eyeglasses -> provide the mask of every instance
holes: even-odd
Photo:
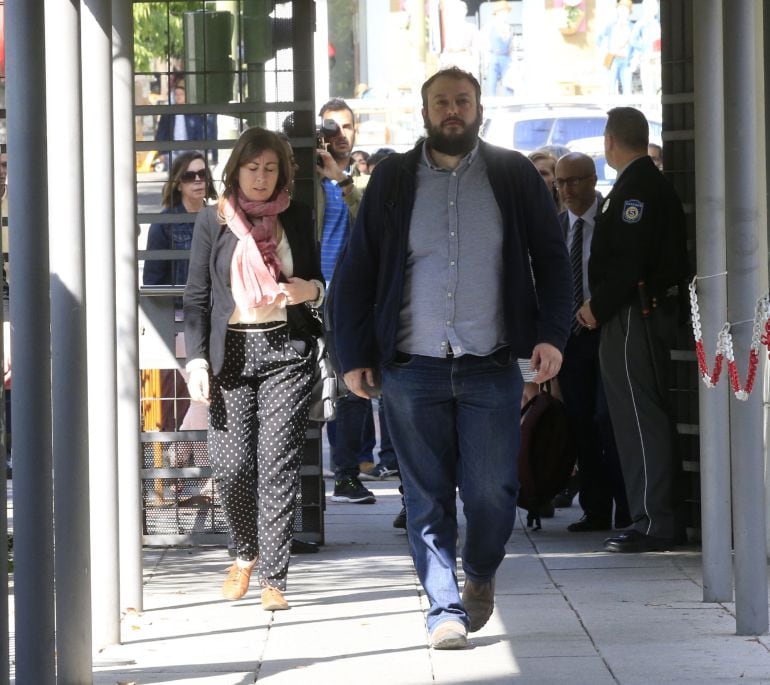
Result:
[[[575,187],[581,182],[586,179],[590,178],[594,175],[592,174],[588,175],[582,176],[575,176],[564,179],[565,178],[556,178],[554,182],[554,186],[560,189],[564,187],[565,185],[571,187]]]
[[[189,183],[195,182],[197,180],[206,181],[207,177],[207,172],[206,168],[195,171],[186,171],[181,174],[180,178],[182,182]]]

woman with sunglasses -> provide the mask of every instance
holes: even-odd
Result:
[[[223,596],[234,601],[246,595],[253,570],[258,578],[264,611],[289,609],[285,594],[301,458],[305,441],[315,357],[314,344],[321,331],[318,314],[325,292],[311,209],[291,199],[292,169],[287,146],[277,134],[255,126],[245,131],[235,145],[223,173],[224,192],[216,207],[207,207],[197,216],[193,237],[188,281],[184,296],[185,330],[189,396],[209,405],[208,447],[210,461],[236,554],[223,586]]]
[[[203,152],[189,151],[181,154],[175,158],[170,171],[168,180],[163,187],[161,202],[164,214],[197,214],[205,206],[207,199],[216,199],[217,196]],[[189,250],[191,246],[194,221],[186,221],[181,223],[155,223],[150,226],[147,242],[147,250],[163,250],[170,249]],[[148,285],[183,285],[187,283],[188,259],[181,260],[146,260],[143,271],[143,284]]]

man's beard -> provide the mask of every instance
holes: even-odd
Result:
[[[427,143],[430,148],[440,153],[452,156],[456,156],[463,155],[471,151],[476,144],[482,121],[480,112],[471,124],[464,126],[460,133],[446,134],[442,131],[441,125],[432,125],[426,116],[424,121],[427,134]]]
[[[346,151],[338,150],[334,144],[330,143],[327,148],[328,151],[337,164],[339,165],[343,164],[347,166],[350,156],[352,148],[350,145]]]

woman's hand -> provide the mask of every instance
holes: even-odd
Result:
[[[189,372],[189,378],[187,382],[188,390],[191,400],[204,403],[206,406],[210,405],[209,394],[209,373],[207,369],[203,368],[196,368]]]
[[[318,299],[320,295],[319,289],[316,283],[296,277],[288,278],[288,283],[281,283],[280,288],[286,298],[286,304],[290,305],[294,305],[309,301],[314,301]]]

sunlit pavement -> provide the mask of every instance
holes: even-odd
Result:
[[[145,549],[145,603],[143,612],[124,617],[123,643],[95,655],[94,683],[229,683],[311,684],[532,683],[625,684],[692,683],[770,683],[770,638],[735,637],[734,606],[702,603],[699,549],[692,547],[665,554],[619,555],[602,551],[603,533],[566,533],[565,526],[581,516],[578,506],[557,510],[555,518],[543,520],[543,530],[534,533],[517,524],[497,579],[496,609],[488,625],[471,636],[469,650],[442,653],[429,649],[424,620],[427,603],[412,568],[404,533],[390,526],[401,505],[395,481],[368,483],[379,499],[373,506],[326,502],[326,544],[318,554],[293,557],[287,596],[292,610],[272,614],[261,610],[258,588],[253,587],[243,600],[231,603],[221,598],[220,587],[229,563],[225,549]]]

